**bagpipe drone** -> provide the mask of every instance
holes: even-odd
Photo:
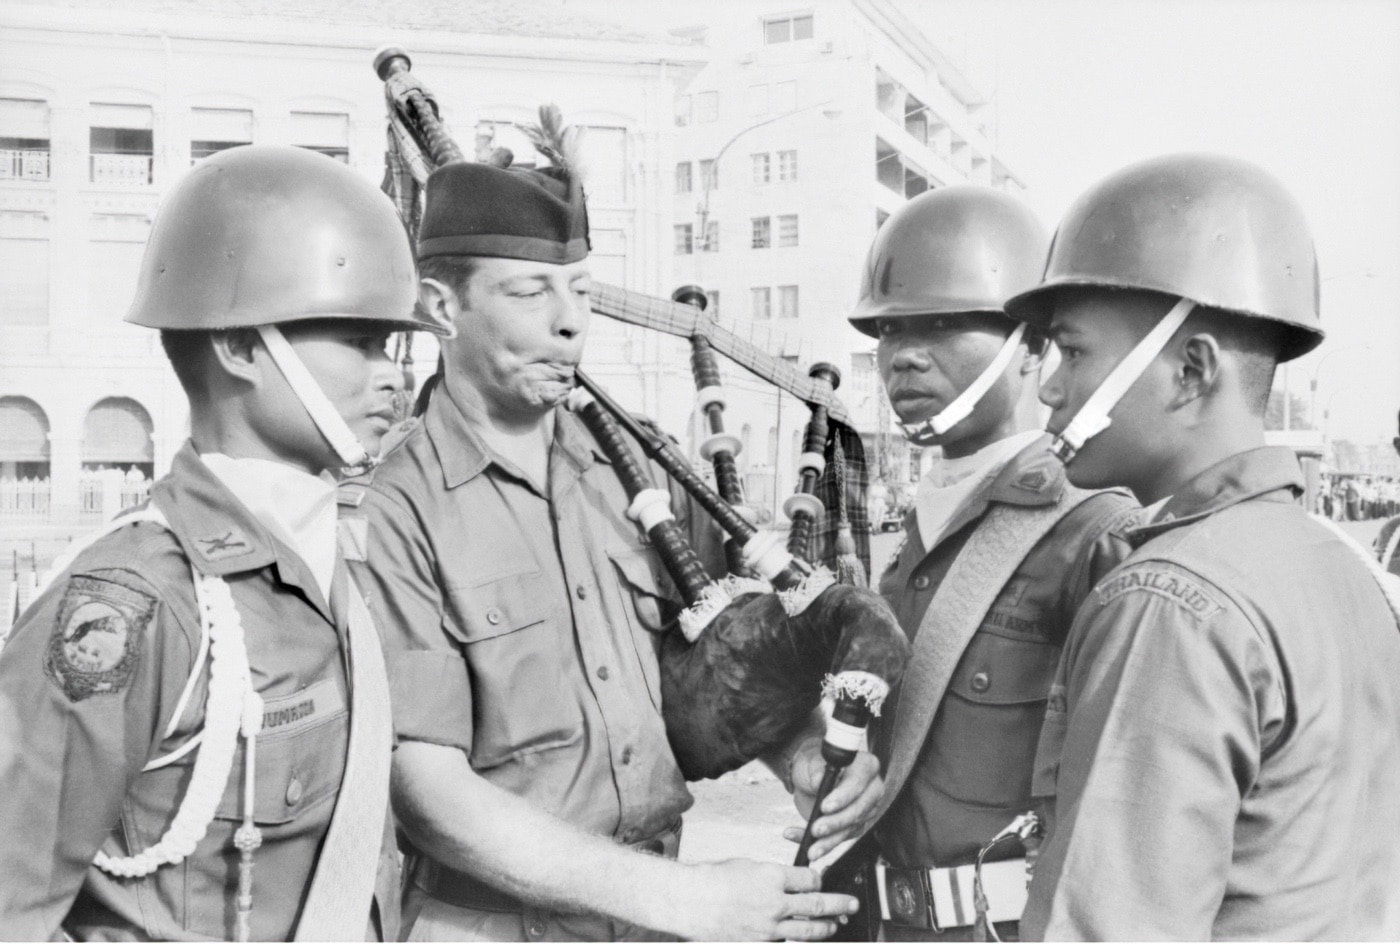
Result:
[[[834,704],[822,746],[827,769],[814,812],[863,743],[866,727],[900,677],[909,652],[908,640],[887,604],[867,584],[846,514],[847,489],[842,441],[859,450],[859,440],[844,426],[845,410],[833,393],[841,378],[832,365],[814,365],[807,378],[704,317],[704,293],[687,286],[670,302],[595,283],[590,306],[601,314],[686,337],[690,342],[699,409],[709,430],[699,453],[714,464],[717,493],[666,438],[641,425],[581,370],[566,404],[589,429],[617,472],[629,499],[628,517],[639,525],[666,566],[686,605],[675,628],[664,634],[660,652],[663,712],[672,749],[687,780],[715,777],[788,745],[807,725],[825,695]],[[777,533],[758,530],[745,508],[735,461],[741,442],[723,430],[724,399],[714,350],[796,394],[813,408],[800,461],[801,485],[783,506],[792,523],[786,544]],[[375,70],[384,81],[390,118],[385,190],[395,199],[411,234],[422,212],[420,191],[435,166],[466,160],[441,123],[432,94],[412,75],[407,54],[391,46],[375,55]],[[671,514],[671,492],[656,487],[646,463],[638,459],[629,438],[725,530],[731,574],[717,581],[708,574]],[[538,128],[522,128],[543,155],[564,172],[571,140],[556,107],[544,106]],[[812,562],[814,532],[820,524],[831,536],[825,541],[836,571]],[[822,482],[834,483],[833,510],[817,496]],[[481,157],[507,167],[512,156],[499,150]],[[810,834],[799,849],[799,864],[805,864]]]

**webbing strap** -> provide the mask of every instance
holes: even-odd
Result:
[[[354,434],[277,327],[270,325],[264,325],[256,328],[270,355],[318,429],[335,451],[345,466],[351,468],[365,467],[371,463],[371,458],[364,446]]]
[[[932,444],[933,439],[947,432],[972,413],[976,406],[1006,370],[1024,336],[1026,325],[1022,323],[1017,325],[988,366],[943,411],[932,417],[916,423],[900,425],[906,437],[915,444]]]
[[[1123,359],[1104,380],[1052,443],[1051,450],[1064,462],[1070,461],[1089,439],[1105,430],[1111,423],[1110,413],[1122,398],[1162,350],[1195,307],[1195,302],[1182,298],[1173,307]]]

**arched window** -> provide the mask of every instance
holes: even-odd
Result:
[[[154,453],[152,437],[153,424],[146,410],[134,400],[127,398],[107,398],[94,405],[85,419],[82,449],[82,465],[84,469],[115,468],[127,471],[134,466],[149,480],[154,475]]]
[[[33,401],[23,396],[0,397],[0,478],[45,478],[49,477],[50,447],[48,437],[50,427],[44,411]]]
[[[751,424],[745,423],[742,428],[741,436],[740,469],[747,469],[751,463],[752,459],[751,441],[752,429]]]

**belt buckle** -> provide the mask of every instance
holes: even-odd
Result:
[[[920,868],[896,868],[881,862],[877,867],[881,905],[888,915],[887,920],[898,926],[917,929],[927,929],[942,934],[934,907],[933,892],[928,870]]]

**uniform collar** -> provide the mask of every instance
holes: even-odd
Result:
[[[985,501],[1024,506],[1047,506],[1058,501],[1066,483],[1064,467],[1049,451],[1051,437],[1047,433],[1035,440],[1012,457],[992,481],[985,492]]]
[[[1265,446],[1238,453],[1208,468],[1190,480],[1165,503],[1150,522],[1125,532],[1134,549],[1162,533],[1202,519],[1241,502],[1266,496],[1270,501],[1293,502],[1304,492],[1304,480],[1296,457],[1290,448]]]
[[[152,488],[152,501],[165,516],[193,567],[201,573],[220,576],[257,570],[274,563],[278,556],[272,539],[267,529],[228,489],[199,457],[190,442],[186,442],[173,458],[170,475],[159,480]]]
[[[936,537],[940,543],[983,515],[993,502],[1029,507],[1048,506],[1058,501],[1065,485],[1064,466],[1048,451],[1051,438],[1048,434],[1037,438],[1011,456],[994,476],[975,491],[949,520]],[[907,533],[917,528],[918,512],[915,507],[906,515],[904,526]]]
[[[443,474],[444,486],[449,489],[457,487],[479,475],[496,460],[493,452],[443,388],[439,389],[430,399],[424,418],[425,430],[436,452]],[[591,466],[595,459],[605,459],[596,444],[575,416],[562,406],[554,410],[555,432],[551,450],[558,448],[575,468],[582,471]]]

